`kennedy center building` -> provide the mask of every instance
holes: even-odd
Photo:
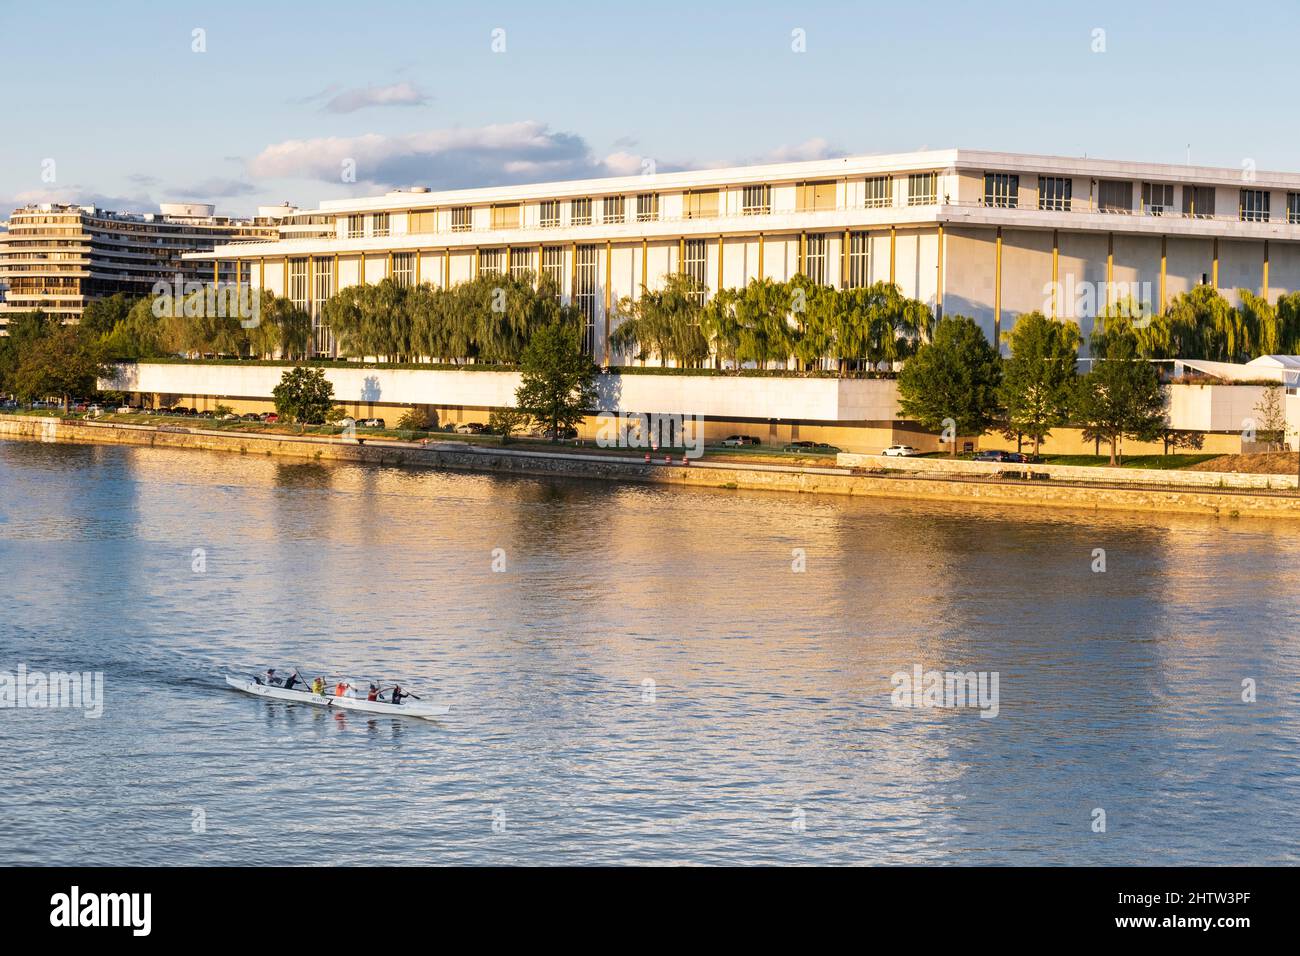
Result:
[[[618,300],[679,271],[693,276],[706,295],[762,277],[783,280],[800,273],[829,286],[854,287],[887,280],[940,313],[970,315],[993,340],[1022,313],[1035,310],[1078,321],[1086,334],[1107,300],[1130,298],[1157,312],[1194,285],[1212,284],[1234,302],[1241,288],[1270,299],[1300,288],[1300,174],[1202,167],[952,149],[889,155],[441,192],[415,187],[373,197],[333,200],[282,219],[275,239],[231,242],[185,258],[211,261],[213,271],[288,296],[318,317],[313,344],[316,354],[333,354],[334,343],[319,319],[319,306],[342,287],[385,279],[447,286],[488,272],[546,273],[586,318],[586,345],[598,361],[621,363],[607,346]]]

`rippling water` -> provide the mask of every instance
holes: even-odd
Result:
[[[1083,513],[634,486],[313,463],[181,451],[0,441],[0,669],[103,671],[106,709],[98,721],[71,710],[0,710],[0,863],[914,863],[1248,864],[1298,861],[1300,527],[1236,520]],[[396,679],[453,708],[447,720],[376,719],[254,699],[224,687],[221,674],[274,665]],[[999,712],[891,707],[891,674],[913,667],[999,673]],[[1241,702],[1245,678],[1257,682],[1258,701]],[[1106,810],[1106,832],[1092,832],[1094,808]],[[1106,573],[1093,573],[1095,548],[1106,549]],[[503,549],[506,572],[492,572],[493,549]],[[194,571],[193,549],[204,549],[206,570]]]

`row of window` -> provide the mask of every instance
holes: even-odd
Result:
[[[656,221],[660,219],[660,193],[650,192],[634,196],[607,196],[602,199],[599,218],[595,213],[594,200],[588,197],[569,200],[569,226],[624,223],[627,219],[627,199],[633,198],[635,219],[638,223]],[[795,211],[828,211],[840,208],[836,180],[797,183]],[[721,213],[722,191],[718,189],[686,190],[683,194],[683,219],[717,218]],[[908,206],[934,205],[937,201],[938,173],[928,172],[907,175],[905,201]],[[893,176],[878,176],[864,179],[864,208],[883,208],[894,205]],[[346,217],[346,238],[390,235],[389,213],[374,213],[368,233],[365,215],[351,214]],[[741,215],[769,215],[772,210],[771,185],[744,186],[741,191]],[[493,230],[516,229],[521,225],[521,203],[491,206],[490,224]],[[437,233],[436,211],[413,211],[408,214],[408,234]],[[539,228],[559,228],[562,224],[560,199],[539,202]],[[467,232],[473,229],[473,207],[461,206],[450,209],[451,232]]]
[[[1100,180],[1097,184],[1097,210],[1104,213],[1133,214],[1134,182],[1118,180]],[[985,173],[983,205],[990,207],[1017,208],[1019,199],[1019,176],[1014,174]],[[1072,178],[1039,176],[1037,209],[1070,212],[1072,199]],[[1144,215],[1161,216],[1175,211],[1173,184],[1142,182],[1140,191],[1141,203],[1137,211]],[[1213,218],[1215,214],[1215,188],[1207,186],[1184,185],[1182,192],[1182,215],[1191,218]],[[1257,189],[1240,189],[1239,220],[1251,222],[1270,222],[1270,191]],[[1287,197],[1287,223],[1300,225],[1300,192],[1288,192]]]

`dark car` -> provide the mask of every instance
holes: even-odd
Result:
[[[578,433],[575,428],[570,427],[568,428],[562,428],[557,431],[549,429],[545,430],[542,434],[543,439],[550,441],[577,439]]]
[[[827,455],[840,453],[841,449],[826,443],[807,441],[794,441],[783,446],[783,451],[810,454]]]
[[[1010,453],[1002,450],[983,450],[978,452],[973,456],[972,460],[978,462],[992,462],[1001,463],[1009,460]]]
[[[1036,456],[1031,454],[1016,452],[1007,452],[1003,460],[1010,463],[1028,464],[1033,463],[1037,463],[1040,459]]]

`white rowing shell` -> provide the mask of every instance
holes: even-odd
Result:
[[[431,719],[449,714],[450,706],[415,702],[399,704],[367,700],[362,698],[339,697],[318,695],[309,691],[287,690],[281,687],[259,684],[251,679],[226,676],[227,684],[246,693],[270,698],[369,713],[387,714]]]

